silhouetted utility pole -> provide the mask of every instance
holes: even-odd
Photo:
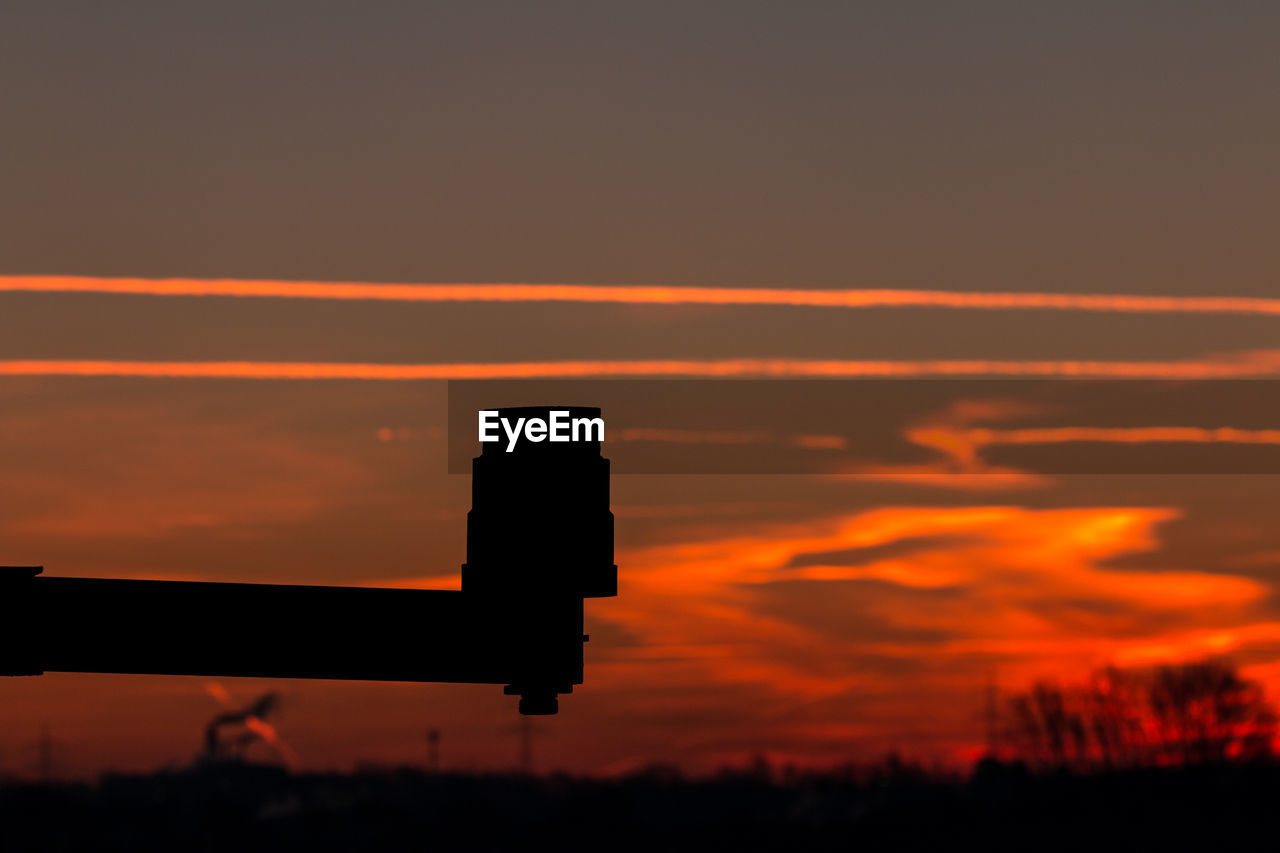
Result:
[[[987,756],[994,758],[998,757],[999,743],[999,709],[998,704],[999,696],[995,670],[989,671],[985,693],[986,750]]]
[[[527,717],[522,717],[520,729],[520,765],[524,773],[532,775],[534,771],[533,760],[533,734],[532,721]]]
[[[42,723],[40,738],[38,742],[38,761],[40,777],[44,783],[48,783],[52,781],[54,773],[54,760],[53,756],[54,742],[51,734],[49,722]]]
[[[472,500],[461,591],[445,591],[43,577],[39,567],[0,567],[0,600],[7,606],[0,622],[0,675],[38,675],[46,671],[102,672],[456,682],[503,684],[508,695],[519,695],[522,714],[554,714],[559,696],[583,681],[584,598],[616,596],[617,568],[613,563],[613,517],[609,509],[609,462],[600,454],[600,441],[562,441],[520,442],[511,453],[502,442],[488,442],[473,461]],[[574,418],[597,418],[599,409],[543,406],[498,410],[503,419],[550,418],[551,410]]]
[[[18,758],[20,764],[30,769],[41,782],[47,783],[52,781],[55,776],[56,753],[58,746],[58,742],[52,734],[50,723],[46,720],[41,724],[38,737],[33,741],[29,741],[22,745],[18,752],[19,757],[34,754],[34,758],[31,764],[27,764],[24,758]]]
[[[426,731],[427,749],[427,766],[431,773],[438,773],[440,768],[440,733],[438,729],[433,728]]]

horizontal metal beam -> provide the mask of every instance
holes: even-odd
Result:
[[[463,592],[344,587],[40,577],[28,569],[6,569],[0,584],[7,612],[0,670],[14,675],[57,671],[457,682],[507,684],[549,679],[581,684],[581,601],[572,599],[523,605]]]

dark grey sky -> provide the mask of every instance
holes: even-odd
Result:
[[[228,276],[365,280],[642,282],[1267,294],[1276,291],[1280,194],[1273,153],[1279,149],[1280,8],[1273,3],[771,3],[737,2],[624,3],[6,2],[0,23],[0,273]]]

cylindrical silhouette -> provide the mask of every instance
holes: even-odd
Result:
[[[484,444],[481,455],[473,459],[472,508],[468,515],[467,561],[462,568],[462,591],[506,608],[514,635],[525,639],[514,653],[520,673],[506,689],[521,696],[520,711],[527,714],[551,714],[558,709],[557,693],[566,693],[582,680],[583,598],[616,595],[616,567],[613,562],[613,516],[609,508],[609,464],[599,449],[603,430],[599,408],[567,406],[499,408],[497,416],[512,426],[535,418],[549,424],[554,412],[570,424],[568,442],[518,440],[514,447],[506,440]],[[589,425],[598,422],[601,427],[588,435]],[[578,424],[577,442],[573,440],[573,424]],[[575,660],[571,672],[564,666]]]
[[[606,597],[616,595],[616,567],[613,561],[614,518],[609,508],[609,461],[601,456],[600,441],[534,442],[521,439],[510,453],[505,440],[484,444],[481,455],[473,459],[472,508],[468,515],[467,560],[463,567],[463,591],[507,593],[531,587],[538,591],[569,590],[579,597]],[[511,424],[536,417],[549,422],[552,412],[565,412],[569,423],[600,420],[599,408],[567,406],[500,408],[497,414]],[[588,428],[581,427],[578,436],[588,435]]]

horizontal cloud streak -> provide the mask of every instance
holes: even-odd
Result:
[[[222,361],[0,360],[0,376],[51,376],[326,380],[341,379],[395,381],[419,380],[608,377],[827,377],[999,376],[1182,379],[1217,379],[1280,375],[1280,350],[1262,350],[1233,355],[1169,361],[933,360],[912,361],[763,358],[730,359],[580,360],[522,362],[401,364],[334,362]]]
[[[176,278],[162,279],[67,276],[0,276],[0,292],[86,293],[163,296],[194,296],[412,302],[556,302],[625,304],[779,306],[858,309],[894,307],[913,307],[982,310],[1042,310],[1155,314],[1176,313],[1280,316],[1280,299],[1252,297],[1116,295],[1104,294],[977,292],[901,289],[813,289],[624,285],[497,283],[474,284],[462,283],[421,284]]]

